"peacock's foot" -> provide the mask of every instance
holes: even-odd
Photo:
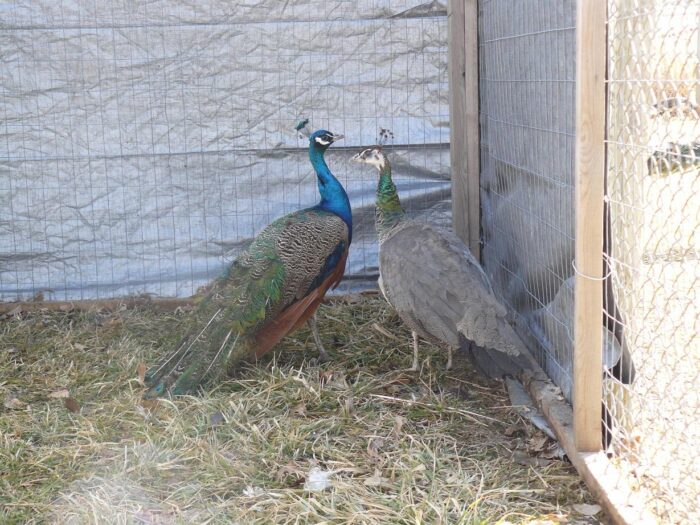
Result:
[[[312,366],[317,366],[319,365],[330,361],[330,358],[327,353],[319,353],[318,357],[313,358],[309,360],[309,364]]]

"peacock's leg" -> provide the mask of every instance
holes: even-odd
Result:
[[[308,319],[308,323],[313,335],[314,340],[319,353],[318,362],[325,362],[329,360],[329,357],[321,341],[320,335],[318,331],[316,315],[315,313]]]
[[[419,370],[419,359],[418,355],[419,349],[419,337],[417,331],[412,331],[413,343],[413,362],[411,368],[405,370],[408,371],[415,372]]]
[[[449,371],[452,367],[453,350],[451,346],[448,346],[448,357],[445,369]]]

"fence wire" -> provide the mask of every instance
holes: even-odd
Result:
[[[612,461],[622,469],[628,482],[661,523],[700,524],[700,395],[700,243],[700,61],[700,5],[699,1],[610,0],[608,4],[608,170],[607,191],[609,211],[606,238],[606,258],[611,280],[604,307],[606,318],[613,321],[637,373],[627,386],[611,376],[604,380],[604,400],[612,418],[607,422],[612,438]]]
[[[316,181],[308,161],[305,143],[291,130],[299,117],[309,117],[313,125],[345,134],[346,139],[328,151],[329,164],[349,192],[355,215],[355,231],[345,290],[377,278],[377,246],[373,223],[376,174],[348,160],[359,147],[374,143],[379,125],[392,129],[395,136],[393,153],[401,196],[412,214],[431,213],[431,220],[449,221],[449,130],[446,1],[411,0],[291,0],[287,1],[163,0],[139,2],[40,0],[32,2],[12,2],[0,8],[0,151],[0,300],[107,298],[145,293],[164,296],[186,296],[221,272],[260,229],[280,215],[317,203]]]
[[[605,266],[603,341],[604,383],[601,436],[611,458],[611,468],[621,469],[630,500],[642,501],[661,523],[700,524],[700,395],[700,263],[698,237],[700,230],[700,125],[699,42],[700,1],[610,0],[608,4],[608,30],[607,193],[605,207]],[[572,397],[574,300],[574,190],[575,2],[487,0],[479,3],[482,234],[484,265],[497,293],[512,310],[538,361],[570,402]]]
[[[533,352],[541,365],[570,401],[572,388],[574,215],[573,196],[575,81],[575,2],[556,0],[491,0],[479,2],[480,113],[481,135],[481,184],[483,262],[496,292],[516,315],[526,333],[536,341]]]

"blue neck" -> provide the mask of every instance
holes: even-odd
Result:
[[[349,238],[352,239],[352,214],[348,196],[345,190],[339,181],[333,176],[324,159],[324,150],[318,148],[312,143],[309,149],[309,156],[313,167],[317,175],[318,187],[321,198],[320,202],[316,207],[333,213],[341,217],[347,225],[349,230]]]

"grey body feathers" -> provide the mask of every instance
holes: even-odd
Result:
[[[466,348],[471,354],[472,359],[482,372],[491,377],[514,375],[528,364],[523,354],[523,345],[508,322],[506,309],[497,300],[481,267],[461,240],[453,233],[404,218],[383,237],[379,255],[382,293],[408,326],[428,341],[441,341],[454,348]]]

